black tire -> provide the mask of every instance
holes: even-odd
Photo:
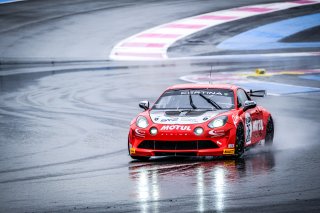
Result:
[[[150,157],[148,156],[132,156],[130,153],[129,140],[128,141],[128,153],[131,158],[135,160],[144,161],[146,161],[150,159]]]
[[[236,158],[240,158],[243,155],[244,151],[244,144],[245,140],[244,127],[242,123],[240,123],[237,128],[236,133],[235,151],[235,154]]]
[[[266,128],[265,144],[267,146],[271,146],[273,144],[274,132],[274,125],[272,117],[270,116],[268,119],[268,120]]]

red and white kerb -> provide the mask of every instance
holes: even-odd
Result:
[[[155,27],[134,35],[116,44],[110,54],[110,59],[115,60],[159,60],[168,58],[167,54],[167,50],[174,42],[187,36],[217,25],[249,17],[273,12],[287,9],[300,6],[316,4],[320,3],[320,0],[297,0],[293,1],[246,6],[208,13],[183,19],[172,22]]]

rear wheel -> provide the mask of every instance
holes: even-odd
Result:
[[[245,139],[244,134],[244,127],[242,123],[240,123],[237,128],[236,133],[236,137],[235,150],[235,154],[237,158],[239,158],[243,155],[244,151],[244,143]]]
[[[274,125],[272,117],[270,116],[268,119],[266,130],[265,143],[266,146],[271,146],[273,144],[274,132]]]
[[[129,155],[132,159],[142,161],[146,161],[150,159],[150,157],[148,156],[133,156],[130,154],[130,150],[129,141],[128,139],[128,151]]]

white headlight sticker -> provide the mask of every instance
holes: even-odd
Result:
[[[252,130],[252,121],[251,117],[249,113],[245,113],[245,141],[246,145],[251,144]]]

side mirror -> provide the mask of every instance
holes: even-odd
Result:
[[[139,103],[139,107],[145,110],[148,110],[149,108],[149,104],[150,106],[149,101],[145,100],[140,102]]]
[[[257,105],[255,101],[251,101],[247,100],[246,102],[245,100],[243,111],[245,111],[252,108],[256,107],[256,105]]]

